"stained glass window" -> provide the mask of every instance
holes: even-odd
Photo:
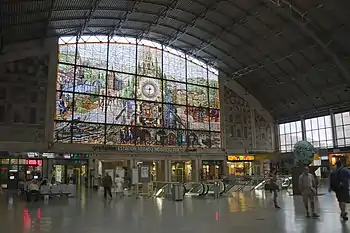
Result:
[[[108,40],[107,36],[82,36],[78,41],[73,37],[63,37],[59,39],[59,61],[57,75],[56,109],[54,138],[56,142],[67,143],[101,144],[114,145],[145,145],[195,147],[210,147],[217,148],[221,147],[220,126],[220,109],[218,72],[199,61],[178,51],[147,40],[137,41],[133,38],[120,37],[116,36]]]

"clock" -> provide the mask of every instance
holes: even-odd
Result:
[[[145,97],[153,99],[154,98],[157,96],[158,90],[157,86],[153,82],[147,81],[149,82],[144,82],[142,86],[142,93]]]

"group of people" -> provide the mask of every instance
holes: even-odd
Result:
[[[104,195],[104,197],[106,200],[108,195],[112,200],[112,187],[114,186],[116,194],[117,197],[119,195],[122,196],[124,195],[124,179],[117,174],[113,182],[112,177],[111,177],[107,172],[105,176],[103,179]]]
[[[343,165],[341,161],[336,161],[336,168],[331,172],[329,180],[329,192],[334,192],[338,201],[340,210],[341,212],[340,216],[344,221],[348,221],[348,213],[346,210],[346,204],[350,202],[349,186],[350,178],[350,170]],[[312,217],[316,218],[320,216],[316,213],[315,206],[315,198],[317,194],[317,188],[318,184],[317,180],[314,175],[309,172],[309,167],[305,166],[302,173],[299,177],[299,189],[301,193],[306,213],[306,217]],[[277,172],[274,168],[270,173],[269,178],[269,188],[273,195],[274,204],[275,208],[280,208],[277,201],[277,193],[279,190],[279,186],[277,182]],[[311,214],[310,211],[309,205],[311,208]]]

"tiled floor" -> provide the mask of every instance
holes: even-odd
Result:
[[[300,197],[292,197],[285,193],[281,197],[281,210],[276,210],[272,206],[270,193],[259,192],[237,194],[231,197],[224,197],[218,200],[211,199],[187,198],[182,203],[159,199],[137,199],[129,197],[105,202],[101,197],[94,194],[83,195],[81,199],[57,200],[52,200],[48,203],[41,202],[28,204],[14,200],[13,204],[9,204],[4,197],[0,198],[0,232],[9,233],[24,233],[41,232],[60,233],[64,232],[83,233],[132,233],[136,232],[151,233],[205,233],[209,232],[222,233],[230,233],[234,232],[245,233],[257,232],[270,233],[290,233],[295,232],[316,233],[344,233],[350,231],[350,223],[340,222],[337,204],[332,193],[317,198],[320,205],[320,219],[305,219]]]

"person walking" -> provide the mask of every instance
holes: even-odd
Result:
[[[339,216],[345,221],[349,220],[348,219],[348,214],[346,210],[346,204],[350,202],[349,185],[350,177],[350,173],[348,167],[347,169],[339,159],[336,163],[336,169],[331,172],[330,177],[330,181],[329,192],[334,191],[336,195],[339,205],[341,211],[341,215]]]
[[[302,174],[299,177],[299,190],[301,191],[304,205],[305,207],[306,213],[306,217],[310,218],[309,206],[309,202],[310,202],[312,214],[312,217],[319,217],[315,210],[315,200],[316,193],[317,183],[314,176],[313,175],[309,173],[309,168],[305,167]]]
[[[278,195],[277,192],[279,191],[279,187],[277,181],[277,171],[276,169],[272,169],[270,172],[269,177],[269,184],[270,192],[273,193],[273,200],[275,208],[280,209],[280,207],[277,202]]]
[[[104,192],[104,196],[105,200],[107,197],[107,193],[110,197],[111,200],[112,198],[111,190],[113,183],[113,182],[111,177],[107,172],[103,180]]]
[[[115,180],[115,186],[116,196],[120,195],[122,197],[124,195],[123,191],[124,191],[123,187],[124,179],[117,174]]]

